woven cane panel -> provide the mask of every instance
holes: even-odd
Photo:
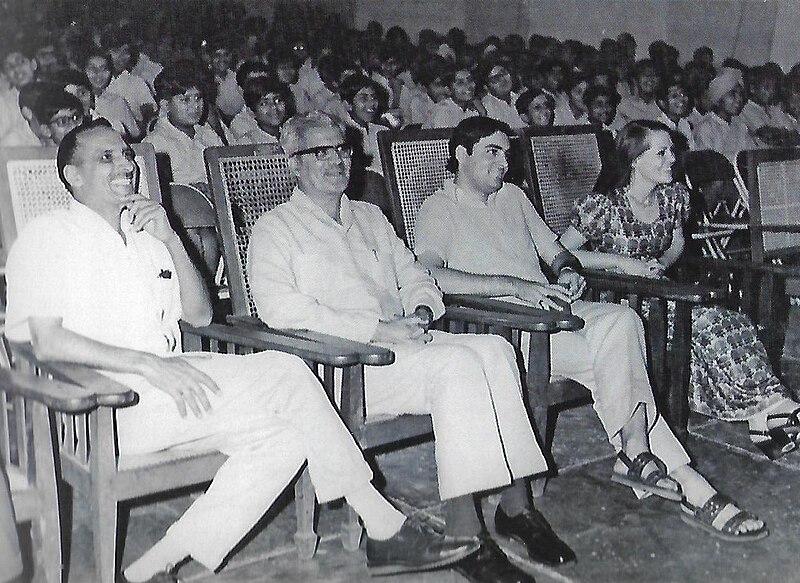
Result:
[[[14,216],[14,222],[18,232],[33,219],[41,215],[60,208],[67,208],[71,197],[58,177],[55,159],[43,159],[41,160],[25,160],[9,161],[7,165],[11,199]]]
[[[228,217],[236,237],[237,258],[239,263],[236,267],[246,293],[250,315],[256,317],[257,313],[246,271],[247,251],[252,227],[262,214],[289,200],[293,190],[297,183],[295,176],[288,167],[288,160],[284,155],[264,156],[254,156],[220,158],[220,169],[225,189],[226,196],[229,202]],[[229,269],[229,277],[235,276]]]
[[[761,206],[761,224],[800,225],[800,197],[798,193],[800,186],[800,160],[765,162],[759,164],[757,168],[757,175]],[[763,233],[764,251],[769,252],[800,247],[800,233],[768,233]]]
[[[448,158],[448,139],[443,139],[393,143],[391,149],[397,180],[397,185],[408,244],[413,251],[415,245],[414,230],[417,214],[425,199],[441,188],[445,179],[452,176],[445,168]]]
[[[543,207],[545,223],[559,236],[569,226],[569,216],[575,200],[591,192],[602,168],[595,134],[574,134],[570,135],[532,136],[531,140],[537,183]]]
[[[59,209],[67,207],[72,198],[59,178],[55,159],[36,159],[32,160],[12,160],[7,163],[9,186],[14,217],[14,223],[18,232],[32,220],[40,215]],[[150,194],[146,173],[141,172],[139,180],[139,190],[141,194],[149,198]],[[144,168],[144,160],[137,156],[136,161],[139,168]]]

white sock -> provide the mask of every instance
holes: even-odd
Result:
[[[184,560],[188,555],[176,541],[171,540],[169,536],[165,536],[141,557],[132,563],[124,570],[124,574],[127,579],[133,583],[145,582],[157,573],[177,564]]]
[[[346,496],[345,500],[361,518],[364,524],[368,537],[377,540],[385,540],[391,538],[399,531],[406,519],[405,515],[398,510],[371,485],[367,484],[366,486]]]

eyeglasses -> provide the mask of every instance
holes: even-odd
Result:
[[[62,128],[67,126],[73,123],[80,123],[83,119],[83,114],[77,113],[72,114],[64,116],[56,117],[52,119],[47,123],[50,125],[55,125]]]
[[[292,156],[299,156],[305,154],[312,154],[318,162],[319,161],[326,162],[341,159],[349,159],[352,155],[352,146],[343,143],[332,146],[320,146],[299,150],[292,154]]]
[[[285,105],[285,100],[282,96],[276,95],[266,95],[259,100],[258,105],[260,107],[272,106],[275,107]]]

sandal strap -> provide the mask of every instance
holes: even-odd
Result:
[[[796,408],[793,412],[789,413],[772,414],[767,416],[767,421],[773,420],[786,419],[785,423],[780,427],[796,427],[800,428],[800,408]]]
[[[723,533],[735,535],[739,534],[739,528],[744,521],[751,520],[759,520],[753,514],[747,511],[740,509],[736,502],[729,497],[720,493],[716,493],[701,507],[697,507],[693,506],[687,502],[684,503],[686,507],[690,509],[696,518]],[[725,524],[720,527],[714,525],[714,522],[721,512],[729,505],[739,510]]]
[[[619,456],[628,469],[627,473],[628,477],[638,480],[648,485],[654,486],[658,485],[658,482],[668,477],[666,467],[663,461],[656,457],[652,452],[646,451],[642,452],[632,460],[623,452],[619,451]],[[645,467],[651,463],[655,464],[656,468],[646,476],[642,475]]]

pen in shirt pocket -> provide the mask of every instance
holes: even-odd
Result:
[[[379,260],[378,254],[376,249],[373,249],[371,250],[374,256],[376,261],[380,261]]]

